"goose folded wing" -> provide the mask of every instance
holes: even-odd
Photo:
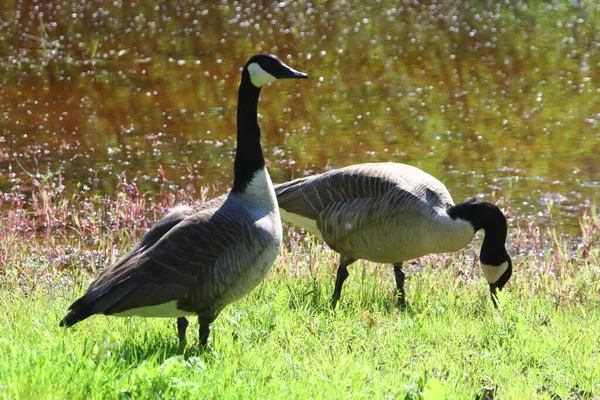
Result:
[[[135,266],[140,264],[140,254],[155,244],[173,228],[189,216],[195,213],[195,209],[187,206],[180,206],[168,211],[170,212],[147,231],[135,247],[118,261],[103,271],[97,279],[93,282],[92,287],[87,291],[89,292],[95,288],[102,287],[108,288],[111,282],[115,282],[115,276],[121,275],[121,273],[129,271],[135,268]]]
[[[224,203],[225,196],[219,197],[193,207],[182,205],[173,208],[159,221],[151,228],[146,233],[141,240],[132,251],[134,252],[150,248],[152,246],[165,235],[174,227],[187,218],[195,213],[218,208]]]
[[[316,220],[324,210],[344,204],[351,203],[356,200],[377,198],[383,196],[395,187],[386,176],[369,175],[358,169],[345,168],[306,178],[302,178],[275,186],[275,190],[280,208],[292,213]]]
[[[187,206],[179,206],[169,211],[169,213],[148,230],[141,240],[132,251],[134,252],[148,248],[152,246],[173,228],[186,218],[194,213],[194,209]]]
[[[149,248],[143,249],[129,257],[127,261],[118,263],[108,268],[92,284],[83,298],[88,303],[94,302],[93,312],[109,314],[119,313],[133,308],[148,307],[175,301],[183,308],[197,292],[205,292],[216,274],[215,267],[220,259],[241,239],[245,232],[245,224],[242,216],[225,215],[209,208],[198,211],[188,216],[173,227]]]

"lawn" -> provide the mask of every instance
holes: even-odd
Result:
[[[12,399],[175,398],[386,398],[427,399],[600,398],[600,287],[597,246],[600,223],[594,215],[583,217],[580,238],[559,240],[553,230],[541,230],[512,217],[508,247],[516,266],[512,281],[500,295],[501,309],[493,308],[487,285],[476,261],[479,241],[456,254],[426,256],[407,265],[407,310],[399,310],[394,303],[392,266],[360,262],[353,265],[336,311],[329,309],[337,255],[320,243],[290,231],[280,255],[267,279],[246,298],[226,308],[214,323],[207,351],[198,348],[197,321],[191,321],[185,354],[179,354],[174,320],[94,316],[67,330],[58,326],[70,303],[85,290],[87,282],[102,268],[130,248],[144,230],[144,224],[125,230],[134,213],[144,212],[143,204],[123,194],[110,201],[75,202],[67,198],[50,200],[38,210],[22,214],[17,210],[3,221],[0,251],[0,397]],[[149,225],[160,214],[146,210]],[[63,209],[69,209],[68,218],[59,218]]]

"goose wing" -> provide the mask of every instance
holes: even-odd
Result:
[[[187,206],[179,206],[169,211],[169,213],[159,221],[145,233],[141,240],[128,255],[128,256],[136,254],[141,250],[146,249],[152,246],[174,227],[186,218],[194,213],[194,208]],[[127,259],[127,256],[123,257]]]
[[[139,243],[134,247],[130,253],[120,260],[120,262],[126,261],[127,257],[135,254],[141,250],[151,247],[174,227],[186,218],[195,213],[206,209],[209,210],[219,208],[225,201],[227,195],[224,195],[193,207],[185,205],[178,206],[170,210],[165,216],[146,232]]]
[[[267,245],[264,231],[256,227],[256,220],[244,210],[234,206],[228,207],[223,196],[208,203],[195,210],[183,209],[176,213],[170,214],[145,235],[140,244],[120,261],[104,270],[88,289],[85,295],[73,304],[70,309],[88,316],[95,313],[118,314],[131,309],[156,306],[175,301],[178,309],[190,312],[198,312],[198,302],[210,303],[228,289],[229,275],[221,268],[226,264],[234,270],[249,263],[253,256],[247,251],[249,241],[257,252]],[[246,252],[238,252],[241,245]]]
[[[393,192],[398,197],[412,197],[415,188],[422,184],[409,176],[403,168],[399,168],[402,164],[383,163],[379,164],[362,164],[338,169],[314,176],[300,178],[286,183],[274,185],[279,207],[288,212],[316,220],[324,210],[338,204],[345,204],[357,200],[364,200],[383,197]]]
[[[338,169],[323,174],[302,178],[275,186],[275,190],[280,208],[287,212],[282,214],[282,218],[286,220],[286,213],[316,221],[320,236],[335,249],[335,245],[344,239],[349,235],[389,223],[397,224],[399,219],[407,215],[422,215],[435,218],[437,213],[442,212],[453,200],[443,184],[433,177],[417,168],[402,164],[390,163],[357,164],[356,165]],[[303,227],[311,232],[309,224]]]
[[[131,258],[137,255],[142,251],[151,247],[174,227],[190,215],[197,211],[214,206],[211,202],[207,202],[193,208],[189,206],[178,206],[170,210],[164,217],[148,230],[134,248],[124,256],[116,263],[104,271],[112,270],[118,270],[127,264]],[[222,204],[223,200],[221,197],[217,199]]]

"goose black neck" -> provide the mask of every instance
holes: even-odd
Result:
[[[500,209],[494,204],[487,202],[479,202],[472,199],[448,208],[448,215],[453,219],[460,218],[470,222],[476,232],[481,229],[485,229],[485,234],[481,249],[480,258],[481,263],[488,265],[499,265],[509,259],[505,246],[507,234],[507,225],[506,218]]]
[[[260,89],[253,85],[250,80],[249,72],[245,68],[242,73],[242,78],[239,89],[238,99],[237,122],[237,144],[234,165],[234,182],[232,191],[237,192],[243,192],[256,172],[265,166],[264,159],[260,141],[260,130],[257,119],[257,109]]]

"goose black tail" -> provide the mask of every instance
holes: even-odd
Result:
[[[59,326],[70,327],[79,322],[87,318],[92,315],[91,308],[91,304],[81,304],[81,299],[74,303],[70,306],[70,310],[66,316],[61,320]]]
[[[116,304],[136,288],[136,281],[128,277],[114,284],[110,284],[90,289],[80,298],[73,303],[69,308],[69,313],[60,321],[60,326],[64,326],[69,327],[85,319],[94,314],[106,314]],[[112,314],[110,311],[108,314]]]

